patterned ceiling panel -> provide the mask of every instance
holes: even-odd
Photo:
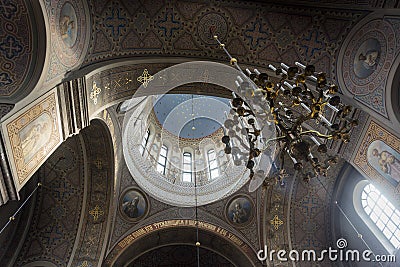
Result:
[[[255,65],[265,66],[270,62],[289,62],[300,61],[315,64],[320,70],[333,74],[334,70],[330,66],[335,63],[336,54],[344,38],[351,27],[364,13],[360,11],[348,11],[323,10],[305,7],[289,7],[260,3],[239,2],[199,1],[154,1],[158,4],[147,5],[146,2],[126,5],[117,1],[110,1],[100,5],[93,0],[89,4],[93,20],[92,29],[92,37],[84,64],[90,64],[117,57],[123,57],[139,55],[206,57],[226,61],[226,56],[218,49],[212,35],[218,35],[233,55],[239,56],[239,62]]]
[[[293,249],[300,251],[311,249],[320,252],[332,245],[332,235],[329,229],[331,229],[331,212],[332,194],[335,182],[344,163],[343,159],[335,167],[331,169],[328,176],[312,180],[308,184],[298,177],[294,180],[290,205],[290,233]],[[326,257],[320,266],[335,266]],[[295,263],[299,266],[312,266],[307,262]]]
[[[30,3],[23,0],[18,0],[12,1],[7,0],[1,1],[0,8],[0,97],[4,97],[9,98],[15,94],[23,94],[23,91],[31,88],[24,88],[30,80],[37,64],[41,57],[38,52],[34,57],[34,52],[37,52],[36,42],[36,38],[33,33],[37,31],[33,22],[39,18],[35,18]],[[45,43],[44,39],[41,43]]]
[[[15,263],[15,266],[21,266],[28,263],[40,260],[47,260],[53,263],[57,266],[67,266],[69,258],[72,252],[77,233],[83,200],[84,190],[84,177],[83,152],[79,137],[74,137],[69,139],[59,147],[40,169],[37,173],[43,186],[38,192],[35,205],[35,209],[28,233],[25,239],[21,250]]]

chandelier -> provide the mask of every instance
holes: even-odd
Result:
[[[250,170],[250,178],[254,180],[258,174],[266,186],[271,180],[264,180],[268,173],[258,172],[254,169],[263,154],[270,157],[275,170],[273,177],[278,183],[283,183],[283,179],[287,174],[285,162],[285,158],[292,162],[293,169],[298,172],[307,183],[312,177],[326,176],[329,168],[338,161],[339,156],[328,149],[327,143],[341,141],[345,143],[349,142],[351,129],[357,125],[358,121],[351,118],[354,109],[350,106],[343,104],[339,95],[337,86],[327,80],[326,73],[315,71],[314,65],[304,65],[298,62],[291,66],[281,63],[279,67],[269,65],[267,71],[261,72],[256,69],[243,71],[239,66],[236,59],[231,56],[224,45],[215,35],[214,38],[230,59],[230,64],[237,68],[243,75],[239,76],[236,81],[238,95],[232,92],[231,109],[224,124],[226,134],[222,137],[222,141],[225,145],[225,154],[232,154],[234,162],[237,166],[245,159],[246,168]],[[275,132],[274,136],[267,138],[262,134],[265,127]],[[272,144],[276,147],[276,151],[272,152]]]

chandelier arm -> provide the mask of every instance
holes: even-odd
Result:
[[[270,142],[279,141],[286,138],[286,136],[280,136],[278,137],[265,140],[264,146],[265,147],[261,149],[261,152],[263,152],[267,149]]]
[[[305,116],[303,115],[302,114],[294,124],[292,127],[291,132],[295,132],[300,126],[301,128],[301,124],[306,121],[310,119],[311,119],[311,115],[312,113],[309,114]]]
[[[322,134],[319,132],[315,130],[309,130],[305,131],[300,132],[299,136],[300,135],[305,135],[311,133],[315,134],[319,137],[326,139],[332,139],[333,137],[333,135],[328,135]]]
[[[325,103],[327,103],[328,100],[323,101],[324,99],[324,91],[321,89],[320,88],[319,95],[319,102],[321,102],[321,101]]]
[[[304,82],[303,86],[307,95],[308,95],[313,103],[316,103],[316,98],[313,93],[307,86]]]

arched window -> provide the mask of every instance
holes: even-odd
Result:
[[[218,163],[216,158],[216,154],[214,149],[211,149],[207,151],[208,166],[209,176],[211,180],[219,176],[219,170]]]
[[[355,196],[361,201],[355,202],[355,207],[357,212],[378,239],[387,250],[392,253],[396,249],[400,248],[400,211],[372,184],[366,181],[362,181],[356,185]],[[357,205],[357,203],[362,205]]]
[[[142,140],[141,147],[139,149],[142,156],[143,156],[147,146],[150,135],[150,129],[147,129],[147,130]]]
[[[187,182],[192,182],[192,154],[188,152],[184,152],[183,155],[183,166],[182,181]]]
[[[164,145],[162,145],[158,159],[157,167],[157,171],[162,174],[165,175],[167,161],[168,147],[167,147]]]

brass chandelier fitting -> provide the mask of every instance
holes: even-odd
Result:
[[[350,131],[358,124],[357,120],[351,118],[354,109],[350,106],[343,104],[338,93],[338,86],[328,81],[325,73],[315,71],[314,65],[303,65],[297,61],[293,67],[282,63],[279,68],[269,64],[268,72],[261,72],[256,69],[243,71],[235,60],[215,35],[214,38],[230,59],[230,63],[238,69],[243,75],[238,77],[236,84],[241,97],[233,93],[231,101],[231,111],[224,124],[227,133],[222,137],[222,141],[225,145],[225,154],[232,154],[235,165],[240,165],[245,153],[247,157],[246,167],[250,170],[250,178],[254,178],[257,158],[263,153],[271,157],[276,170],[275,180],[280,183],[286,175],[285,164],[285,155],[292,160],[294,169],[307,181],[316,176],[326,176],[328,168],[338,162],[338,155],[332,155],[327,146],[328,140],[348,142],[350,141]],[[275,131],[275,135],[270,138],[263,137],[262,132],[265,126]],[[272,156],[269,149],[273,143],[279,149]],[[248,102],[255,103],[259,108],[255,110]],[[261,171],[264,179],[268,174]],[[240,137],[245,135],[245,141]],[[242,152],[244,148],[248,153]]]

